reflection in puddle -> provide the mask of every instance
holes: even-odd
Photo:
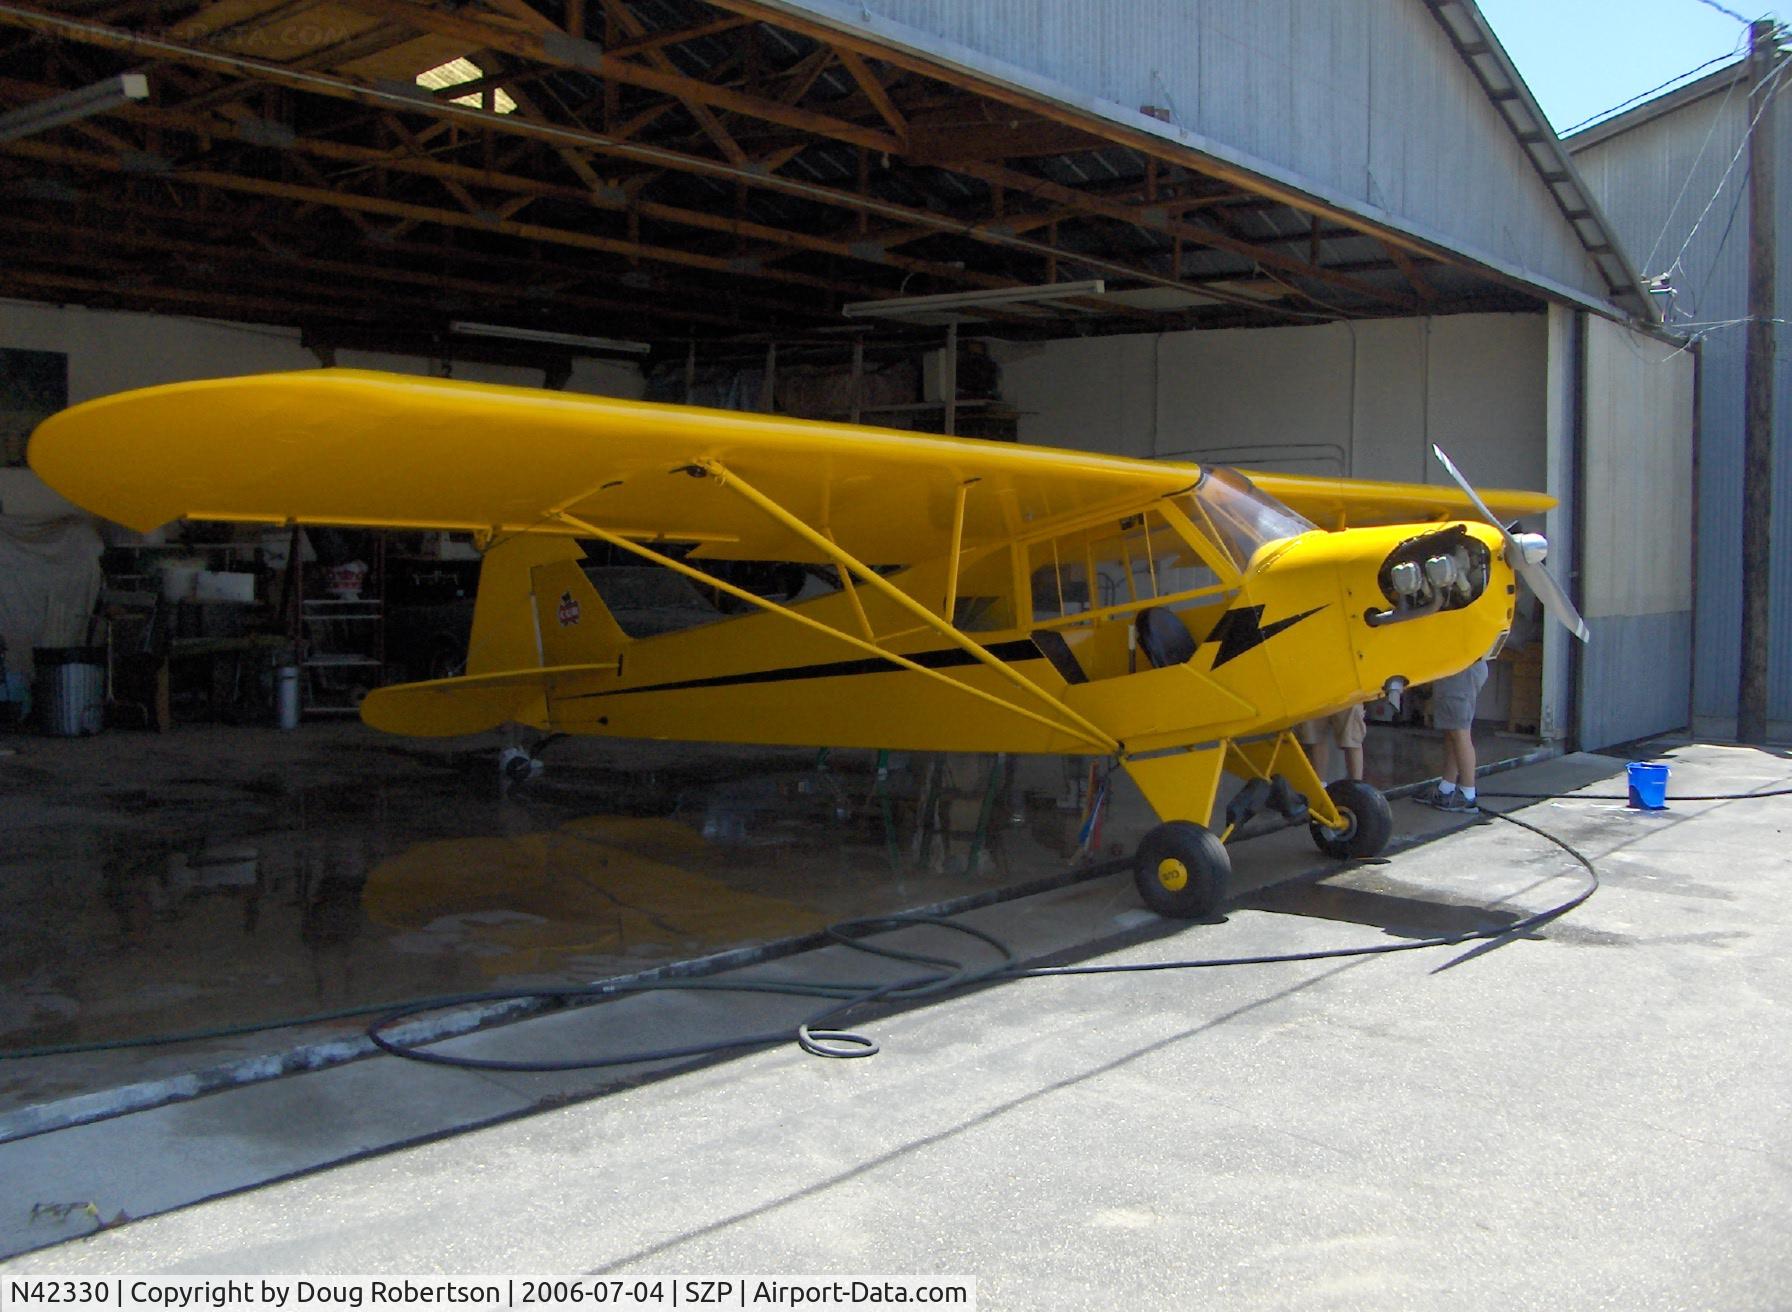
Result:
[[[696,870],[724,855],[676,820],[596,815],[544,832],[421,843],[378,866],[367,879],[365,909],[371,921],[401,932],[390,944],[400,953],[467,953],[486,976],[534,975],[557,970],[573,955],[623,959],[643,955],[695,955],[738,943],[796,936],[822,929],[825,918],[788,901],[745,891]]]
[[[897,911],[1066,867],[1077,817],[1062,806],[1063,772],[1055,759],[1016,772],[995,758],[732,757],[693,751],[647,772],[556,763],[544,785],[501,795],[487,760],[456,770],[378,755],[320,754],[302,786],[271,777],[171,779],[149,804],[118,809],[113,802],[141,791],[96,780],[61,792],[64,820],[11,826],[0,862],[0,917],[31,932],[0,936],[0,1049],[232,1027],[418,997],[547,982],[579,982],[812,932],[836,921]]]

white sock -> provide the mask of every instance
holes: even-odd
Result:
[[[1440,780],[1438,787],[1438,792],[1440,796],[1448,796],[1456,791],[1456,784]]]
[[[1475,802],[1477,795],[1476,788],[1464,786],[1462,792],[1465,800],[1471,803]]]

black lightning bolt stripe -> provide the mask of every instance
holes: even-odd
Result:
[[[1323,609],[1323,605],[1271,623],[1265,627],[1261,622],[1264,606],[1254,605],[1226,611],[1204,642],[1217,642],[1219,646],[1212,668],[1217,668],[1261,645],[1269,639]]]
[[[883,673],[906,672],[905,668],[883,658],[866,658],[724,675],[579,694],[562,699],[567,701],[645,693],[735,686]],[[928,669],[946,669],[978,663],[978,658],[970,652],[959,648],[900,654]],[[998,659],[1007,662],[1044,659],[1044,654],[1032,639],[1022,639],[990,646],[987,650]]]

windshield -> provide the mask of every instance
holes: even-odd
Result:
[[[1258,490],[1249,479],[1235,470],[1224,467],[1206,467],[1194,493],[1195,500],[1239,568],[1246,566],[1257,549],[1266,542],[1291,537],[1313,530],[1315,525],[1283,504]]]

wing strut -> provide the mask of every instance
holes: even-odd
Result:
[[[862,581],[917,618],[922,623],[1036,699],[1044,702],[1068,722],[1058,727],[1070,729],[1079,737],[1098,746],[1105,755],[1119,750],[1119,742],[951,624],[949,617],[939,616],[890,583],[885,578],[769,498],[717,460],[706,458],[695,463],[722,487],[728,487],[817,550],[824,552],[841,568],[855,573]]]
[[[556,512],[552,517],[579,536],[595,538],[694,580],[707,588],[716,589],[752,605],[822,633],[906,669],[919,673],[995,706],[1091,745],[1101,754],[1112,754],[1119,746],[1111,737],[1080,728],[1081,717],[1070,715],[1054,719],[963,682],[818,620],[720,579],[655,550],[565,512]],[[1054,701],[1054,708],[1064,709]]]

